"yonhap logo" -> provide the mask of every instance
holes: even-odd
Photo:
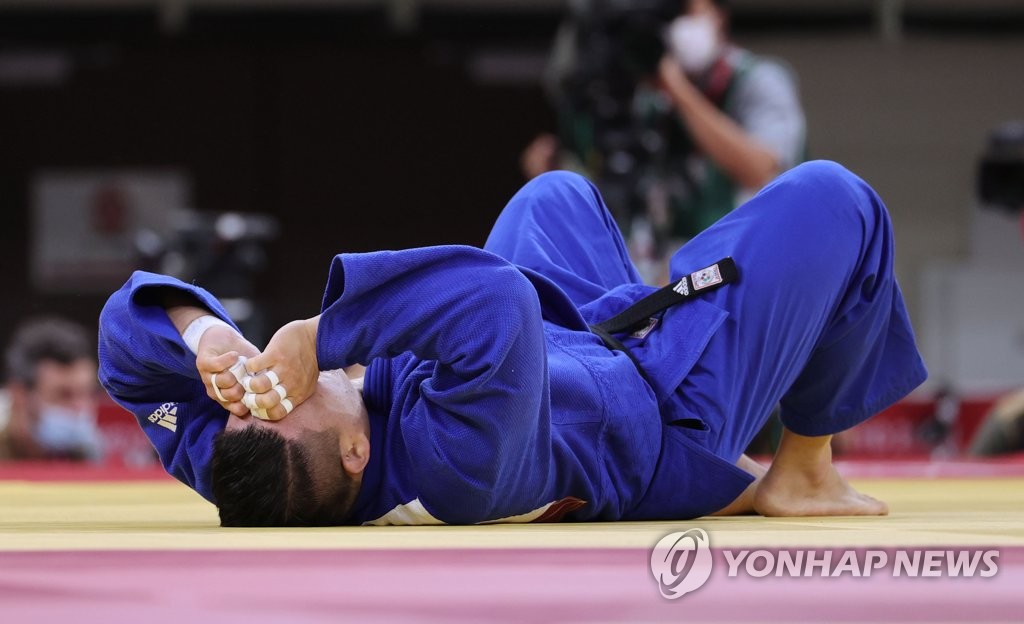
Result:
[[[662,596],[669,599],[676,599],[703,586],[710,576],[712,568],[712,556],[708,534],[701,528],[693,528],[685,531],[672,533],[662,538],[652,550],[650,560],[651,571],[657,582]]]
[[[885,548],[792,548],[722,549],[712,552],[708,533],[699,527],[668,534],[661,538],[650,553],[650,569],[662,596],[669,599],[677,599],[704,586],[710,578],[716,557],[719,561],[719,579],[741,578],[774,580],[805,577],[829,578],[886,576],[894,578],[968,578],[991,579],[999,573],[1000,550],[991,548],[929,549]]]

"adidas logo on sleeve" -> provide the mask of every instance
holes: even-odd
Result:
[[[171,431],[176,433],[177,425],[177,418],[178,404],[170,402],[162,405],[156,409],[153,413],[149,415],[147,419],[150,423],[154,423]]]

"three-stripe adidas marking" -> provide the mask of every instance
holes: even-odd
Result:
[[[159,407],[148,417],[148,421],[163,427],[173,432],[176,432],[177,424],[177,419],[178,403],[165,403]]]

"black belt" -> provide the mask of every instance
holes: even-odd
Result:
[[[731,257],[727,257],[714,264],[685,276],[636,302],[625,310],[603,322],[590,325],[590,329],[602,340],[609,349],[622,351],[630,358],[643,378],[654,387],[640,363],[630,351],[614,334],[627,333],[638,338],[644,338],[657,324],[656,314],[670,307],[720,287],[738,280],[739,274],[735,263]]]

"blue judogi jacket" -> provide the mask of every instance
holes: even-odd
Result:
[[[650,369],[654,389],[646,384],[626,355],[609,349],[587,328],[587,321],[610,316],[654,289],[636,284],[625,285],[580,310],[551,282],[529,269],[518,269],[493,253],[470,247],[448,246],[401,251],[338,255],[333,261],[320,320],[317,353],[322,370],[367,363],[364,392],[371,428],[371,453],[352,518],[353,522],[409,523],[556,520],[610,520],[634,517],[670,517],[652,500],[638,513],[660,457],[663,421],[659,411],[725,314],[694,302],[677,310],[685,317],[654,340],[630,342],[640,361],[661,363]],[[100,319],[100,378],[114,400],[135,414],[169,473],[211,501],[210,465],[213,437],[225,427],[227,412],[206,395],[189,350],[151,295],[154,288],[176,287],[193,295],[218,316],[231,323],[220,303],[206,290],[163,276],[138,271],[106,304]],[[704,480],[706,492],[689,503],[695,516],[729,503],[751,479],[728,462],[694,446],[691,466],[677,466],[678,496],[686,498],[691,480]]]
[[[646,381],[626,354],[608,349],[587,327],[608,319],[655,290],[641,284],[616,227],[595,188],[580,176],[560,171],[535,178],[510,201],[492,230],[485,250],[456,246],[338,255],[331,266],[317,338],[317,355],[321,369],[367,364],[364,392],[371,428],[371,452],[351,521],[358,523],[461,523],[548,520],[683,519],[713,512],[733,501],[754,478],[733,465],[777,403],[784,426],[803,436],[823,436],[847,429],[903,397],[927,377],[893,271],[893,232],[884,203],[865,182],[835,163],[817,161],[794,168],[676,252],[670,264],[674,280],[730,255],[740,265],[740,281],[655,314],[653,331],[619,338],[646,374]],[[187,290],[223,320],[231,320],[208,292],[168,277],[138,272],[107,303],[100,318],[100,379],[113,398],[135,414],[170,473],[212,501],[209,466],[214,436],[224,428],[228,413],[206,395],[190,352],[152,295],[155,288]]]

